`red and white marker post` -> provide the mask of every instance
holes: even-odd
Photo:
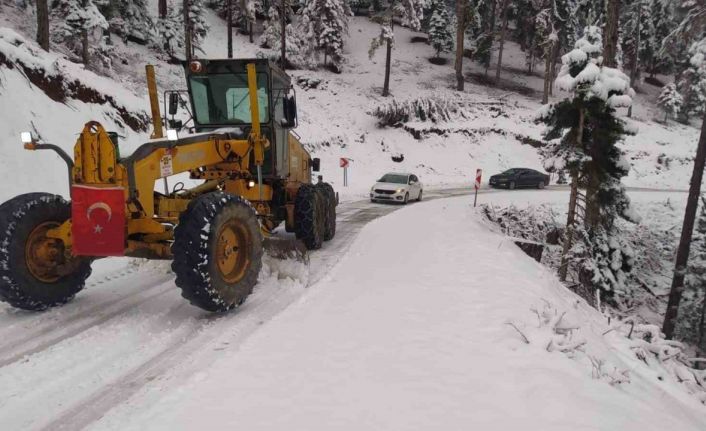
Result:
[[[482,169],[477,169],[476,174],[474,186],[475,190],[474,203],[474,207],[477,207],[476,206],[478,191],[481,186],[482,173]]]
[[[344,187],[348,187],[348,182],[347,171],[349,164],[349,159],[347,158],[342,158],[344,157],[340,158],[340,167],[343,168],[343,183]]]

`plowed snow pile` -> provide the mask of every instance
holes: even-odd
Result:
[[[705,430],[706,408],[669,374],[636,358],[633,342],[609,329],[606,318],[561,286],[552,274],[523,254],[513,243],[485,228],[466,197],[418,204],[368,224],[336,268],[299,301],[263,327],[238,349],[225,350],[215,363],[177,388],[163,388],[163,397],[152,403],[139,396],[115,409],[95,425],[93,429],[275,429],[314,430],[343,429],[616,430]]]

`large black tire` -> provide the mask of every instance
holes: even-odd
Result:
[[[403,205],[407,205],[409,201],[409,193],[406,193],[404,197],[403,204]]]
[[[537,188],[541,190],[542,189],[544,189],[546,184],[545,183],[543,180],[539,182]]]
[[[315,186],[309,184],[305,184],[300,186],[295,199],[294,214],[295,235],[297,239],[301,239],[309,250],[321,249],[324,233],[324,215],[323,210],[322,194],[318,192]]]
[[[44,193],[30,193],[18,196],[0,205],[0,300],[8,303],[14,307],[27,310],[38,311],[66,303],[85,287],[85,280],[91,275],[91,258],[69,258],[61,241],[46,239],[42,231],[58,226],[70,218],[71,212],[71,204],[60,196]],[[31,240],[33,244],[37,241],[48,244],[54,256],[50,261],[41,262],[30,252]],[[57,271],[58,266],[63,267],[63,271]]]
[[[510,181],[508,187],[508,189],[513,190],[516,188],[516,183],[514,181]]]
[[[325,218],[323,238],[324,241],[328,241],[334,238],[336,231],[336,195],[332,186],[328,183],[323,183],[323,182],[316,185],[325,197],[324,208]]]
[[[172,268],[176,276],[176,284],[182,291],[182,296],[193,305],[212,312],[220,312],[227,311],[243,303],[252,292],[261,269],[263,251],[260,227],[254,208],[243,198],[222,192],[213,192],[199,197],[191,201],[186,210],[180,215],[179,223],[175,229],[172,251],[174,257]],[[232,258],[234,262],[232,272],[226,272],[227,261]],[[227,242],[224,235],[231,235],[237,242]]]
[[[420,192],[417,199],[417,202],[421,202],[422,200],[423,190],[420,190]]]

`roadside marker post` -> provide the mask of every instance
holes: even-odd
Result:
[[[348,178],[347,171],[349,164],[349,159],[347,158],[342,158],[344,157],[340,158],[340,167],[343,168],[343,183],[344,187],[348,187]]]
[[[474,207],[476,207],[478,191],[481,185],[482,171],[482,169],[477,169],[476,174],[474,186],[475,190],[474,203]]]

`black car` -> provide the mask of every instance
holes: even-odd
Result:
[[[489,180],[489,185],[494,188],[501,187],[512,189],[523,187],[534,187],[542,189],[549,184],[550,176],[532,169],[522,168],[513,168],[496,175],[491,176]]]

